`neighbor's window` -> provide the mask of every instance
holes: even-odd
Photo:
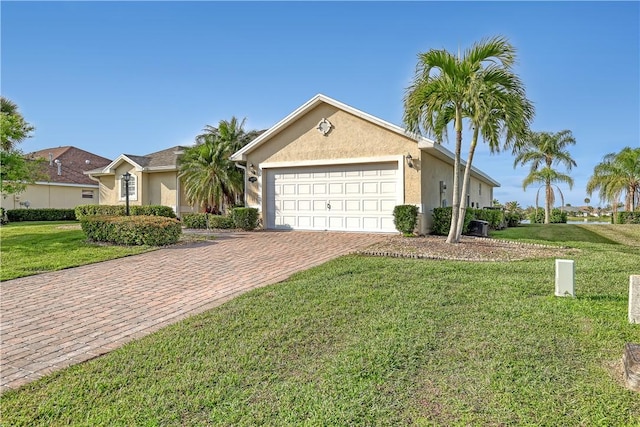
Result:
[[[129,189],[129,196],[130,200],[137,200],[137,178],[135,175],[131,175],[128,183]],[[123,200],[126,198],[126,181],[120,177],[120,199]]]
[[[483,184],[479,183],[479,196],[482,196],[482,185]]]
[[[93,199],[94,197],[94,191],[92,190],[82,190],[82,198]]]

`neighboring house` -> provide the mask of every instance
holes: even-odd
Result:
[[[412,204],[419,207],[419,232],[428,233],[432,222],[432,210],[436,207],[450,205],[453,189],[453,153],[428,139],[412,137],[401,128],[323,95],[318,94],[232,156],[245,171],[245,204],[261,211],[264,228],[271,229],[328,230],[382,232],[395,232],[393,212],[395,205]],[[492,205],[494,187],[498,187],[499,183],[474,167],[470,180],[469,193],[462,199],[471,207],[488,207]]]
[[[162,205],[171,207],[179,217],[182,213],[196,211],[194,207],[188,204],[178,176],[177,158],[183,151],[185,147],[176,146],[164,150],[141,156],[137,155],[121,154],[113,161],[101,168],[87,171],[87,175],[99,182],[100,204],[107,205],[124,205],[126,201],[126,192],[125,181],[121,178],[127,171],[132,175],[128,185],[130,205]]]
[[[98,183],[83,173],[86,171],[109,164],[111,160],[72,146],[65,146],[40,150],[26,155],[27,159],[44,159],[43,170],[46,179],[37,181],[33,184],[28,185],[25,191],[18,194],[2,195],[1,204],[5,209],[34,208],[74,208],[78,205],[85,204],[99,204]]]

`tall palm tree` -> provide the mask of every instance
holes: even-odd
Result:
[[[533,108],[524,96],[524,89],[518,77],[510,71],[515,59],[515,48],[502,37],[495,37],[475,44],[461,57],[457,57],[445,50],[433,49],[419,55],[419,60],[415,76],[404,97],[404,115],[403,120],[408,131],[417,135],[427,134],[439,142],[447,135],[447,126],[453,121],[456,135],[451,225],[447,239],[447,243],[459,243],[466,206],[461,203],[461,194],[465,194],[477,140],[480,135],[489,143],[492,150],[499,150],[499,138],[504,135],[507,145],[528,126],[528,122],[533,114]],[[468,119],[473,129],[473,134],[463,180],[463,189],[460,188],[460,179],[463,119]]]
[[[568,145],[575,145],[576,141],[570,130],[564,130],[556,133],[542,132],[530,132],[523,145],[517,147],[514,168],[520,165],[531,164],[530,172],[523,181],[523,189],[534,183],[541,183],[545,189],[545,224],[550,224],[551,209],[555,200],[555,194],[553,188],[554,183],[567,183],[571,189],[573,185],[573,179],[567,174],[557,171],[554,167],[562,163],[568,170],[577,165],[567,149]]]
[[[204,133],[196,137],[196,145],[187,149],[179,160],[179,176],[182,180],[187,200],[191,203],[196,203],[203,207],[211,208],[215,211],[223,211],[230,205],[236,203],[242,193],[244,184],[242,173],[228,157],[248,143],[257,135],[256,131],[245,132],[243,128],[245,120],[240,121],[234,117],[229,121],[224,120],[220,121],[217,128],[208,125],[204,128]]]
[[[632,211],[640,205],[640,148],[625,147],[618,153],[610,153],[604,156],[602,162],[595,166],[594,173],[587,183],[587,191],[590,195],[598,189],[601,201],[606,201],[612,204],[615,212],[617,209],[617,203],[622,195],[625,194],[625,210]]]

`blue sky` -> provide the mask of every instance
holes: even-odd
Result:
[[[234,116],[247,118],[246,129],[264,129],[273,125],[319,92],[397,125],[402,125],[402,97],[414,73],[418,53],[434,48],[457,52],[488,36],[503,35],[518,49],[518,71],[537,110],[533,130],[554,132],[571,129],[578,143],[571,151],[579,166],[570,172],[576,183],[572,191],[561,185],[567,203],[583,205],[586,182],[604,155],[627,146],[640,147],[640,2],[159,2],[1,2],[1,93],[18,104],[25,118],[36,127],[35,135],[20,146],[26,152],[69,144],[112,159],[123,153],[142,155],[180,144],[190,144],[203,127]],[[482,146],[473,163],[503,184],[493,195],[502,202],[517,200],[524,207],[535,204],[536,186],[522,191],[521,183],[528,169],[513,169],[513,156],[508,152],[492,155]],[[446,147],[453,150],[453,134]],[[599,203],[594,193],[591,205]]]

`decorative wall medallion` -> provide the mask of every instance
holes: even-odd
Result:
[[[325,136],[330,132],[333,127],[333,125],[325,118],[324,118],[318,123],[317,128],[317,130]]]

